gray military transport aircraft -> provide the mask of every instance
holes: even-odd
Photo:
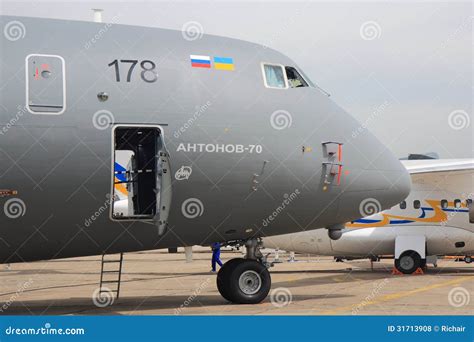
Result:
[[[272,282],[260,249],[262,237],[325,227],[332,238],[337,239],[345,223],[361,218],[360,203],[374,197],[385,210],[404,200],[410,190],[410,179],[406,170],[388,149],[309,80],[300,68],[288,57],[267,47],[235,39],[163,29],[99,23],[3,16],[1,22],[0,193],[3,209],[0,216],[0,263],[9,263],[209,244],[216,242],[246,245],[246,258],[229,260],[219,271],[216,284],[222,296],[234,303],[258,303],[267,296]]]

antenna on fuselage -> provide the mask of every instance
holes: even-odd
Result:
[[[94,22],[101,23],[102,21],[102,15],[103,9],[92,9],[93,13],[94,13],[93,20]]]

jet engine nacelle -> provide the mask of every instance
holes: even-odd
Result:
[[[328,235],[332,240],[336,240],[340,239],[343,233],[343,229],[345,229],[345,225],[343,224],[337,224],[332,226],[326,227],[328,230]]]

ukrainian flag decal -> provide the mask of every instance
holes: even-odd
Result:
[[[220,70],[228,70],[232,71],[234,70],[234,66],[233,59],[228,57],[214,57],[214,65],[215,69]]]

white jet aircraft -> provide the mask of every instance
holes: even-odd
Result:
[[[388,210],[377,213],[380,208],[376,200],[370,198],[361,202],[360,209],[367,217],[348,223],[341,238],[337,240],[330,240],[323,230],[314,230],[263,238],[265,247],[297,252],[334,256],[338,259],[351,259],[364,258],[377,259],[382,256],[393,255],[395,260],[395,267],[402,273],[409,274],[426,265],[426,260],[436,260],[436,256],[447,255],[455,255],[464,256],[466,262],[470,262],[474,253],[474,208],[472,204],[473,193],[474,159],[458,159],[456,160],[404,160],[403,163],[411,175],[412,181],[412,190],[406,200]]]

